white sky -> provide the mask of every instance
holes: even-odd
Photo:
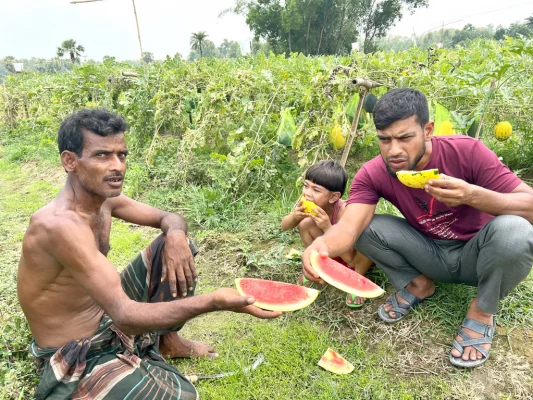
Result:
[[[64,40],[72,38],[86,47],[85,55],[100,61],[104,55],[111,55],[120,59],[135,59],[140,56],[132,4],[131,0],[106,0],[92,3],[71,5],[69,0],[0,0],[0,58],[11,55],[17,58],[35,57],[48,58],[55,56],[56,47]],[[153,52],[156,58],[160,59],[178,52],[187,57],[189,50],[189,39],[192,32],[205,31],[217,45],[225,39],[247,42],[252,36],[243,17],[229,14],[219,19],[218,13],[234,4],[234,0],[135,0],[140,27],[143,50]],[[461,28],[468,23],[478,26],[490,24],[507,26],[511,23],[533,15],[533,0],[429,0],[429,7],[418,11],[413,15],[407,14],[389,33],[410,36],[414,31],[419,34],[431,29],[439,29],[441,25],[456,21],[446,27]]]

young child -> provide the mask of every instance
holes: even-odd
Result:
[[[329,160],[319,162],[309,168],[305,174],[302,194],[303,198],[316,204],[313,210],[317,215],[306,213],[301,198],[298,204],[291,213],[284,217],[281,223],[281,230],[286,231],[297,227],[304,246],[308,246],[332,226],[340,220],[346,208],[346,202],[341,199],[347,185],[347,175],[345,169],[335,161]],[[369,270],[373,262],[355,249],[352,249],[334,260],[337,261],[363,275]],[[346,300],[346,305],[352,308],[358,308],[362,307],[366,299],[348,294]]]

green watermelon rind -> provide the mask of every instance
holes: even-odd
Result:
[[[315,251],[311,252],[310,260],[312,266],[324,281],[340,290],[353,295],[368,298],[375,298],[380,296],[384,293],[383,289],[365,277],[330,258],[326,257],[322,257]],[[347,281],[340,281],[331,275],[334,272],[348,276]],[[372,288],[368,290],[364,290],[356,286],[360,282]],[[324,260],[328,263],[321,262],[321,260]],[[327,271],[328,268],[333,271]]]
[[[257,299],[253,305],[265,310],[286,312],[300,310],[312,304],[316,299],[320,291],[315,289],[283,282],[271,281],[253,278],[236,278],[235,281],[236,288],[240,295],[245,296],[252,296]],[[241,284],[242,281],[254,281],[257,283],[265,282],[265,285],[269,285],[271,290],[272,284],[275,284],[286,289],[292,289],[306,294],[306,297],[299,301],[295,302],[267,302],[261,299],[259,293],[247,293]]]

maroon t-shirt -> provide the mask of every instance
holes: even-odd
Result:
[[[354,178],[347,203],[377,204],[380,196],[394,204],[410,223],[429,237],[436,239],[470,240],[493,216],[466,205],[451,207],[436,200],[423,189],[416,189],[405,186],[397,179],[391,177],[381,156],[377,156],[363,165]],[[431,158],[425,169],[438,168],[441,173],[496,192],[508,193],[514,190],[522,181],[506,166],[481,141],[465,136],[432,137],[432,153]]]

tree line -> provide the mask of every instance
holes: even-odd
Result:
[[[489,25],[484,27],[476,27],[471,24],[467,24],[461,29],[446,28],[440,29],[420,35],[408,37],[404,36],[389,36],[382,39],[379,43],[379,49],[386,51],[404,51],[412,47],[428,48],[429,47],[439,47],[452,48],[458,45],[468,45],[468,43],[478,38],[490,38],[498,40],[503,40],[505,36],[516,38],[520,36],[533,37],[533,15],[521,21],[518,21],[507,27]]]
[[[253,0],[236,0],[235,5],[220,14],[233,13],[245,16],[247,24],[257,40],[264,40],[275,54],[297,52],[307,55],[338,55],[349,54],[352,49],[352,43],[357,43],[362,38],[364,53],[377,51],[379,39],[384,37],[392,26],[401,19],[405,11],[413,13],[416,9],[428,6],[428,0]]]
[[[224,11],[220,15],[230,12],[246,16],[246,21],[255,36],[250,44],[252,54],[263,53],[288,54],[297,52],[307,55],[346,55],[352,51],[352,43],[362,43],[362,50],[366,53],[378,50],[389,51],[403,51],[413,47],[425,48],[434,47],[452,48],[458,45],[465,45],[478,38],[491,38],[502,41],[505,36],[516,37],[533,37],[533,15],[506,27],[489,25],[484,27],[476,27],[471,24],[465,25],[462,29],[444,28],[411,37],[403,36],[386,36],[387,31],[402,17],[402,13],[406,10],[414,12],[417,8],[427,6],[427,0],[385,0],[381,2],[374,0],[287,0],[283,2],[279,0],[236,0],[235,6]],[[56,51],[56,57],[49,59],[38,58],[20,59],[10,56],[0,59],[0,78],[14,72],[16,62],[24,63],[24,71],[50,73],[71,71],[73,65],[80,63],[86,48],[71,38],[62,42]],[[243,55],[238,42],[225,39],[218,47],[210,40],[207,31],[191,33],[188,60],[193,61],[203,57],[218,58],[237,58]],[[156,61],[152,52],[143,52],[143,60],[129,60],[124,62],[133,65],[138,65],[143,61],[147,63]],[[115,62],[115,56],[104,56],[102,62]],[[173,59],[183,59],[182,54],[176,53]],[[88,59],[87,63],[98,63]]]

